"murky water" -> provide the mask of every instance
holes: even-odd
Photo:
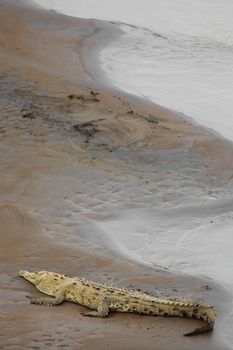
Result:
[[[233,124],[232,120],[233,102],[232,98],[233,92],[233,82],[231,78],[233,74],[233,42],[206,36],[191,36],[184,34],[162,33],[162,36],[146,30],[122,26],[128,33],[116,43],[102,52],[103,68],[114,81],[114,84],[121,86],[127,91],[146,96],[157,103],[182,112],[209,128],[213,129],[233,141]]]
[[[54,9],[73,16],[87,17],[124,22],[140,28],[122,26],[127,34],[102,52],[103,68],[115,83],[130,92],[146,96],[158,103],[184,113],[210,128],[214,129],[229,138],[233,140],[233,129],[232,116],[233,104],[232,100],[233,88],[232,78],[233,74],[233,23],[232,19],[233,5],[231,0],[200,1],[170,0],[147,0],[143,2],[128,0],[121,4],[115,0],[98,0],[98,7],[94,0],[82,1],[69,0],[65,2],[60,0],[45,1],[45,0],[36,1],[45,7]]]

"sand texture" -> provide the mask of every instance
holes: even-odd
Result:
[[[153,317],[124,314],[113,314],[107,320],[86,318],[79,314],[83,307],[69,303],[54,308],[31,305],[25,295],[39,295],[34,287],[17,276],[19,270],[48,270],[85,277],[97,281],[143,291],[164,297],[178,298],[183,297],[204,301],[214,305],[219,313],[223,313],[228,296],[223,289],[212,281],[169,271],[159,266],[159,262],[153,266],[140,261],[118,241],[118,233],[112,235],[107,226],[112,221],[119,223],[119,236],[122,223],[130,217],[130,213],[149,213],[153,216],[157,209],[170,207],[183,203],[198,203],[200,199],[230,192],[232,177],[231,166],[233,158],[233,149],[230,143],[178,114],[137,97],[128,95],[110,85],[99,66],[98,51],[121,32],[116,25],[93,20],[76,19],[32,7],[19,1],[1,1],[0,5],[0,144],[1,150],[0,167],[1,200],[0,205],[1,283],[0,347],[5,350],[38,349],[159,349],[226,349],[216,331],[211,334],[186,339],[181,335],[201,324],[194,320]],[[126,234],[125,239],[129,246],[136,244]],[[216,329],[221,328],[221,317],[218,318]]]

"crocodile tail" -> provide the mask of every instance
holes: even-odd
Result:
[[[183,335],[186,336],[191,336],[203,333],[212,331],[214,326],[214,322],[216,317],[216,314],[214,308],[211,306],[203,304],[202,304],[198,306],[200,307],[200,313],[198,317],[195,318],[202,319],[205,323],[206,321],[206,325],[202,327],[194,329],[194,330]]]
[[[214,326],[214,322],[211,322],[209,323],[205,326],[198,328],[197,328],[190,332],[184,334],[184,336],[191,336],[207,332],[212,331]]]

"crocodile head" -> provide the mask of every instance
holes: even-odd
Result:
[[[30,282],[36,286],[40,284],[43,279],[44,279],[48,272],[47,271],[33,272],[24,271],[20,271],[19,274],[19,275],[23,277]]]

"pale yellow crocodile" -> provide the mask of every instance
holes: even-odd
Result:
[[[35,304],[52,305],[58,305],[66,301],[74,302],[87,307],[93,310],[83,313],[84,316],[105,317],[112,311],[134,313],[155,316],[169,316],[193,318],[199,319],[204,321],[205,325],[190,332],[184,335],[193,335],[213,330],[216,313],[212,306],[201,303],[194,303],[184,300],[180,301],[164,300],[144,293],[131,291],[126,289],[121,289],[97,283],[76,277],[72,278],[65,275],[46,271],[34,272],[20,271],[19,275],[34,284],[38,290],[54,298],[43,298],[35,299],[31,298],[31,303]]]

